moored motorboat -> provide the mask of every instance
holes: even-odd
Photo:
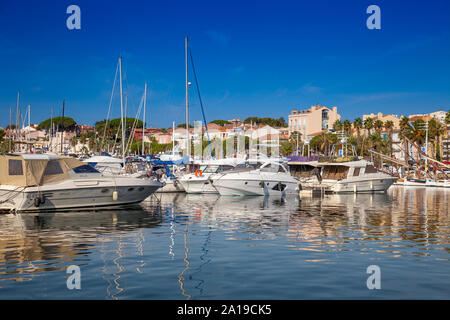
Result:
[[[356,161],[338,162],[319,162],[316,167],[322,169],[318,172],[307,181],[302,181],[302,185],[303,189],[320,189],[326,192],[343,193],[385,192],[398,178],[383,172],[376,169],[371,162],[364,160],[354,160]]]
[[[159,181],[120,176],[103,175],[94,168],[76,159],[45,155],[24,155],[10,154],[0,156],[0,210],[31,211],[91,208],[120,206],[138,203],[144,200],[162,186]]]
[[[228,196],[238,195],[241,196],[249,195],[266,196],[293,194],[299,193],[299,180],[291,176],[284,164],[278,161],[268,159],[263,162],[252,163],[250,162],[243,165],[236,166],[236,168],[221,174],[217,174],[212,177],[213,185],[221,195]]]
[[[426,180],[422,179],[408,178],[406,178],[404,182],[404,186],[425,187],[426,185]]]

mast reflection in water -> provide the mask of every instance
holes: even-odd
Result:
[[[5,215],[0,215],[0,298],[5,299],[323,299],[375,298],[380,299],[449,299],[450,272],[449,263],[449,210],[450,190],[438,189],[391,187],[387,194],[328,195],[323,198],[301,198],[222,197],[215,195],[162,194],[160,203],[152,197],[137,207],[123,210]],[[66,270],[69,265],[79,265],[81,272],[81,290],[69,290],[66,285],[67,276]],[[378,265],[381,270],[381,290],[367,290],[368,265]]]

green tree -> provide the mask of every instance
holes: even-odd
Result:
[[[56,128],[57,126],[59,131],[63,130],[62,129],[62,125],[64,124],[64,129],[67,130],[71,130],[71,131],[75,129],[76,123],[73,119],[73,118],[65,116],[64,118],[64,122],[62,121],[62,117],[54,117],[52,120],[51,118],[43,121],[39,124],[38,129],[43,130],[41,129],[49,130],[51,126],[52,122]]]
[[[390,120],[387,120],[384,124],[385,129],[388,131],[388,135],[389,151],[390,156],[392,157],[393,149],[393,139],[392,135],[394,127],[394,122]]]
[[[384,127],[384,122],[382,120],[378,119],[373,123],[373,126],[375,129],[377,133],[381,133],[381,132]]]
[[[232,124],[232,123],[226,120],[214,120],[208,123],[213,123],[218,125],[220,126],[224,126],[226,124]]]
[[[333,125],[333,129],[336,131],[341,131],[343,127],[343,124],[342,123],[339,119],[335,121]]]
[[[360,135],[360,131],[363,127],[363,123],[362,119],[358,117],[359,118],[356,118],[353,122],[353,126],[356,130],[357,132],[357,136],[359,139]]]
[[[365,119],[363,123],[364,124],[364,128],[368,131],[368,136],[372,135],[371,134],[371,129],[373,128],[374,124],[374,122],[372,118],[369,117]]]
[[[350,121],[348,120],[344,120],[343,124],[342,122],[342,126],[343,128],[345,133],[348,134],[352,131],[351,130],[352,125]]]

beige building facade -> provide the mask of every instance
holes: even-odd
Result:
[[[381,113],[377,113],[377,114],[372,113],[368,115],[363,115],[362,121],[363,120],[364,121],[368,118],[372,118],[373,121],[380,120],[384,122],[384,123],[387,121],[392,121],[394,125],[394,130],[396,130],[400,129],[400,118],[402,117],[397,117],[397,116],[392,114],[390,115],[385,115]]]
[[[332,129],[333,125],[335,121],[342,117],[338,114],[337,107],[328,108],[328,107],[318,105],[316,106],[312,106],[308,109],[299,111],[300,110],[293,110],[291,114],[288,116],[289,134],[295,131],[301,132],[301,137],[303,141],[307,140],[309,136],[321,131],[325,130]]]

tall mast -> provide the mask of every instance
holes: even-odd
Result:
[[[144,137],[145,129],[146,111],[146,106],[147,88],[147,83],[145,83],[144,94],[144,104],[143,119],[142,136],[142,155],[144,155]]]
[[[188,85],[189,87],[188,78],[188,38],[189,37],[185,36],[185,85],[185,95],[186,95],[185,99],[186,107],[186,124],[187,144],[187,153],[190,158],[190,146],[189,125],[189,120],[188,99]]]
[[[31,107],[29,103],[28,108],[28,133],[27,142],[31,142],[30,131],[30,125],[31,127],[30,118]],[[31,152],[31,147],[29,144],[29,148]]]
[[[61,124],[62,128],[61,133],[61,139],[60,152],[62,155],[63,151],[63,145],[64,129],[64,119],[65,103],[65,99],[63,100],[62,113],[62,119]]]
[[[175,123],[173,120],[172,133],[172,160],[174,160],[174,148],[175,144],[174,137]]]
[[[125,166],[125,130],[124,117],[123,98],[122,78],[122,59],[123,58],[119,57],[119,64],[120,84],[120,96],[121,110],[122,134],[122,154],[123,166]]]
[[[9,151],[11,154],[11,149],[12,145],[11,138],[12,126],[11,128],[12,118],[12,109],[10,106],[10,114],[9,129]]]
[[[51,108],[51,119],[50,132],[50,136],[49,140],[50,144],[49,150],[50,152],[52,151],[52,147],[53,131],[53,108]]]
[[[19,134],[18,129],[19,131],[20,123],[19,108],[20,92],[19,90],[17,95],[16,112],[16,125],[15,132],[16,140],[18,140]]]

